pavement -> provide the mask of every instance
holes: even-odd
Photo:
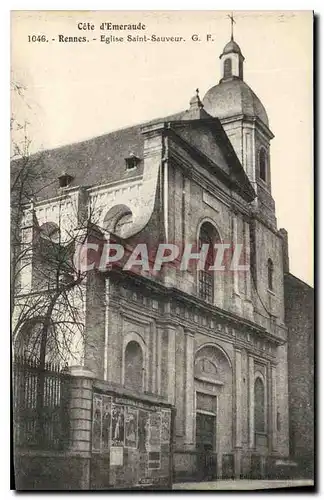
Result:
[[[219,481],[199,482],[174,483],[172,487],[173,490],[252,490],[267,489],[284,488],[306,486],[314,486],[314,480],[217,480]]]

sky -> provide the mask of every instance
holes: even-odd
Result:
[[[106,133],[110,131],[188,108],[190,99],[199,87],[201,99],[210,87],[218,83],[220,78],[220,53],[230,38],[230,22],[225,11],[122,12],[96,11],[75,11],[19,12],[12,12],[11,57],[11,80],[25,86],[24,97],[12,95],[12,112],[20,122],[28,121],[28,136],[31,140],[31,152],[55,147]],[[287,229],[289,236],[290,272],[313,286],[313,150],[312,13],[308,11],[235,11],[234,36],[245,56],[244,79],[262,101],[269,117],[270,127],[276,137],[270,142],[272,193],[275,200],[278,225]],[[105,43],[100,41],[101,35],[121,37],[133,32],[100,31],[100,23],[109,22],[116,24],[143,22],[148,29],[136,33],[161,36],[182,36],[187,41],[176,43],[113,42]],[[86,36],[91,41],[83,43],[58,42],[58,36]],[[78,23],[95,24],[95,30],[78,30]],[[32,35],[44,35],[48,42],[28,41]],[[191,35],[198,35],[200,41],[192,42]],[[211,34],[214,41],[207,41],[207,34]]]

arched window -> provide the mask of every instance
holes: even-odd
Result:
[[[127,229],[133,222],[133,214],[130,212],[121,216],[117,221],[114,228],[114,232],[117,234],[122,236],[123,235],[123,231]]]
[[[133,222],[133,217],[131,209],[127,206],[122,204],[118,204],[111,208],[107,213],[104,218],[103,223],[103,228],[108,231],[116,234],[119,236],[123,237],[124,232],[129,226]]]
[[[262,180],[266,182],[267,178],[267,174],[266,171],[267,167],[267,163],[266,152],[264,148],[261,148],[259,155],[259,175]]]
[[[126,388],[133,389],[137,391],[143,391],[143,354],[141,346],[135,341],[130,341],[127,345],[125,351],[125,361],[124,359],[125,367],[124,384]]]
[[[273,289],[273,276],[274,268],[272,260],[269,258],[267,263],[268,281],[268,289],[272,291]]]
[[[227,58],[224,62],[224,78],[230,78],[232,75],[232,60],[229,58]]]
[[[53,324],[48,325],[45,329],[44,325],[44,321],[41,317],[36,319],[26,322],[20,331],[15,342],[15,352],[26,360],[35,362],[38,366],[40,364],[42,365],[46,362],[59,363],[61,360],[59,345],[59,341],[55,332],[55,328]]]
[[[257,377],[254,384],[254,417],[255,433],[261,433],[265,432],[265,393],[264,384],[260,377]]]
[[[214,244],[219,240],[219,236],[216,230],[212,224],[208,222],[204,222],[201,227],[199,237],[199,250],[201,250],[203,245],[208,245],[208,251],[205,263],[204,269],[199,270],[198,281],[198,292],[200,297],[205,300],[209,302],[213,302],[214,298],[214,271],[208,269],[214,264],[215,258],[215,253]]]
[[[40,236],[45,239],[49,240],[55,243],[59,243],[60,239],[60,230],[59,226],[55,223],[51,222],[46,222],[40,226]]]
[[[56,286],[58,280],[62,282],[69,282],[73,281],[73,275],[72,262],[74,250],[71,243],[65,245],[63,242],[62,233],[58,225],[53,222],[46,222],[39,227],[39,239],[33,249],[32,262],[32,287],[35,289],[49,289]]]

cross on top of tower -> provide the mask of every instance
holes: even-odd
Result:
[[[233,11],[230,16],[228,13],[227,17],[230,19],[231,23],[231,40],[233,40],[234,39],[233,34],[234,24],[236,24],[236,22],[233,15]]]

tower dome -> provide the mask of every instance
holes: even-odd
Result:
[[[241,50],[238,44],[232,39],[227,43],[224,48],[221,56],[220,57],[227,54],[232,53],[242,54]]]
[[[202,102],[207,113],[215,117],[222,119],[238,115],[243,115],[251,117],[258,117],[268,128],[269,124],[268,116],[265,109],[260,100],[248,85],[242,80],[238,78],[233,78],[231,79],[225,79],[218,84],[209,89],[205,95]]]
[[[230,40],[225,46],[220,56],[221,66],[221,78],[219,84],[214,86],[208,90],[202,101],[206,112],[215,117],[222,119],[242,115],[249,117],[257,117],[268,127],[269,123],[266,111],[260,100],[248,85],[243,81],[243,69],[244,57],[239,46],[233,37],[233,32]]]

